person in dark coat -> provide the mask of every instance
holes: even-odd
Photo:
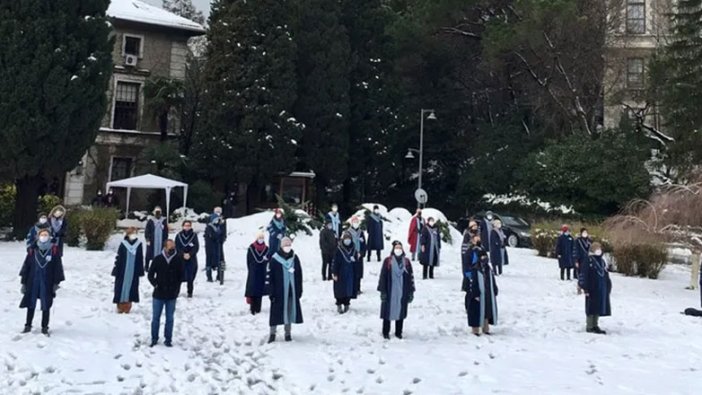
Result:
[[[117,304],[117,312],[120,314],[127,314],[131,311],[132,303],[139,303],[139,285],[140,277],[144,277],[144,259],[142,243],[138,240],[137,229],[131,226],[127,231],[123,241],[119,246],[113,269],[111,274],[115,278],[113,303]]]
[[[149,218],[145,227],[146,252],[145,264],[147,272],[150,266],[150,263],[154,257],[159,255],[162,251],[169,232],[167,218],[163,217],[161,207],[156,206],[153,211],[153,217]]]
[[[469,253],[465,254],[462,261],[463,275],[463,279],[462,290],[466,293],[465,298],[465,307],[467,314],[468,324],[472,329],[472,333],[476,336],[480,336],[481,327],[484,335],[490,335],[490,325],[497,325],[498,312],[496,298],[498,291],[494,275],[488,259],[488,254],[482,247],[479,237],[475,236],[473,242],[473,246]]]
[[[600,316],[611,316],[611,308],[610,297],[612,286],[609,274],[609,267],[603,257],[603,252],[600,243],[592,243],[592,250],[587,262],[581,268],[579,283],[580,288],[585,292],[585,309],[587,320],[586,329],[587,333],[603,334],[607,333],[598,326]]]
[[[213,216],[215,216],[221,219],[220,224],[220,226],[222,230],[223,236],[222,243],[225,243],[227,239],[228,234],[227,229],[227,217],[224,216],[222,207],[218,206],[213,208],[213,214],[211,216],[210,220],[211,222]]]
[[[104,207],[104,197],[102,191],[103,190],[98,190],[97,189],[96,196],[92,199],[91,204],[94,207]]]
[[[332,223],[327,220],[323,228],[320,233],[319,243],[322,256],[322,277],[323,281],[332,280],[331,271],[331,264],[337,249],[338,241],[333,229]]]
[[[368,233],[367,256],[368,261],[370,261],[372,251],[376,251],[378,263],[381,261],[381,254],[384,248],[383,218],[380,213],[378,205],[375,205],[372,212],[366,216],[366,225]]]
[[[173,330],[174,322],[174,315],[176,307],[176,301],[179,295],[184,274],[184,264],[181,255],[177,253],[175,246],[175,242],[168,238],[162,252],[154,258],[148,272],[148,280],[154,286],[153,297],[153,310],[151,326],[151,347],[155,346],[158,342],[159,338],[160,320],[162,313],[165,307],[165,346],[172,347]]]
[[[408,243],[410,247],[410,251],[412,255],[412,261],[415,261],[418,248],[420,242],[420,238],[422,231],[425,226],[425,222],[422,216],[422,209],[417,209],[415,216],[411,217],[410,224],[408,234]]]
[[[119,206],[119,200],[112,189],[108,190],[108,194],[104,197],[103,204],[104,207],[113,208],[118,208]]]
[[[225,258],[224,257],[224,248],[225,230],[223,226],[223,220],[216,214],[212,214],[210,217],[210,223],[207,225],[204,236],[205,241],[206,263],[206,273],[208,282],[213,282],[212,274],[212,270],[217,270],[217,281],[221,281],[221,273],[223,275]]]
[[[354,215],[351,220],[351,225],[347,232],[351,235],[356,253],[356,259],[354,267],[355,275],[355,290],[358,296],[362,293],[361,286],[361,282],[364,276],[364,262],[366,246],[366,238],[365,233],[360,226],[360,219]]]
[[[469,227],[465,230],[464,234],[469,234],[471,238],[476,235],[481,236],[480,228],[475,220],[470,220],[468,226]]]
[[[182,230],[176,235],[175,242],[176,250],[182,257],[184,264],[184,275],[183,280],[187,285],[187,297],[192,299],[194,288],[194,283],[198,270],[198,261],[197,256],[200,247],[198,237],[192,228],[192,222],[186,219],[182,224]]]
[[[575,263],[574,240],[567,225],[563,225],[559,236],[556,243],[556,253],[558,260],[560,271],[560,276],[561,280],[566,280],[565,276],[567,273],[567,280],[570,281],[571,277],[571,269],[573,269]]]
[[[592,241],[589,236],[588,232],[586,228],[581,228],[580,232],[580,236],[575,240],[574,247],[574,256],[575,261],[574,268],[574,276],[576,279],[579,278],[579,268],[587,262],[589,258],[590,248],[591,250]],[[578,293],[581,294],[581,290],[578,286]]]
[[[501,275],[503,270],[503,265],[509,265],[509,260],[506,245],[506,237],[502,229],[502,224],[500,220],[495,220],[493,223],[493,229],[490,237],[489,260],[493,266],[495,275]]]
[[[430,217],[427,221],[427,225],[422,229],[420,263],[423,267],[423,279],[434,279],[434,268],[439,266],[440,262],[441,242],[441,236],[434,219]]]
[[[480,233],[481,239],[484,249],[488,252],[490,252],[491,242],[493,227],[494,214],[490,211],[488,211],[485,216],[481,221],[480,228]]]
[[[23,333],[29,333],[31,329],[37,303],[39,301],[42,312],[42,333],[49,336],[49,329],[50,311],[60,283],[65,280],[62,260],[58,253],[58,249],[51,241],[51,236],[48,229],[42,229],[37,232],[36,239],[29,248],[20,272],[22,299],[19,307],[27,309],[26,321]]]
[[[63,257],[64,241],[67,230],[67,221],[65,217],[66,209],[60,205],[56,205],[51,211],[48,220],[52,236],[52,243],[57,246],[59,256]]]
[[[270,323],[270,334],[268,342],[271,343],[275,341],[276,337],[277,325],[284,325],[285,331],[285,341],[291,341],[291,325],[304,323],[300,302],[303,292],[303,279],[302,270],[299,258],[292,249],[292,240],[285,236],[280,242],[280,250],[273,255],[269,265],[270,291],[269,297],[271,302],[269,325]]]
[[[268,294],[267,285],[267,270],[269,262],[269,249],[265,242],[265,236],[263,232],[259,232],[256,237],[256,241],[249,246],[247,253],[247,270],[248,272],[246,284],[245,295],[250,306],[251,315],[254,315],[261,312],[262,297]]]
[[[345,232],[337,248],[332,264],[332,275],[334,282],[334,295],[336,300],[337,310],[339,314],[343,314],[349,311],[350,300],[357,298],[355,266],[358,254],[355,249],[352,236],[349,232]]]
[[[274,254],[279,251],[280,247],[280,242],[286,235],[287,230],[283,216],[283,213],[281,209],[276,209],[273,217],[267,228],[269,235],[269,253]]]
[[[27,234],[26,239],[26,245],[28,249],[36,242],[39,231],[43,230],[45,229],[49,231],[50,235],[52,230],[46,214],[41,212],[38,217],[37,223],[30,228]]]
[[[378,291],[380,292],[381,304],[380,318],[383,320],[382,332],[385,339],[389,339],[391,321],[395,321],[395,336],[401,340],[403,336],[403,323],[407,316],[408,306],[414,299],[415,286],[413,272],[411,262],[405,255],[401,241],[395,241],[393,244],[393,254],[385,259],[381,267],[379,278]]]
[[[330,222],[332,226],[333,231],[337,240],[341,239],[342,233],[342,224],[339,212],[338,211],[338,204],[333,204],[330,212],[326,214],[325,220]]]

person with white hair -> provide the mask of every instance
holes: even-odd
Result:
[[[303,324],[303,317],[300,302],[303,291],[303,276],[299,257],[295,253],[292,248],[292,241],[289,237],[285,237],[280,240],[280,249],[273,254],[269,266],[270,290],[269,296],[271,303],[269,324],[270,329],[269,344],[276,340],[277,325],[284,325],[285,331],[285,342],[292,341],[291,332],[292,324]]]
[[[247,278],[245,292],[246,301],[250,306],[251,315],[255,315],[261,312],[262,297],[267,294],[266,283],[267,285],[267,270],[269,262],[269,247],[266,245],[264,232],[260,231],[256,234],[256,239],[249,247],[247,253]]]
[[[506,236],[502,229],[502,223],[500,219],[495,219],[492,224],[493,228],[489,240],[489,253],[490,261],[493,266],[494,274],[500,276],[503,271],[503,265],[509,265],[509,260],[506,248]]]
[[[146,249],[145,265],[147,272],[149,268],[151,261],[157,256],[161,254],[169,233],[167,218],[163,216],[161,207],[157,206],[153,209],[153,216],[148,219],[145,229]]]

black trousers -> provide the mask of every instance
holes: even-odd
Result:
[[[564,280],[564,275],[568,274],[567,275],[567,280],[570,280],[571,278],[571,269],[569,268],[561,268],[560,271],[560,276],[561,280]],[[577,277],[577,276],[578,275],[574,276]]]
[[[339,306],[344,305],[346,306],[350,305],[350,298],[336,298],[336,305]]]
[[[377,258],[378,262],[382,261],[381,260],[381,250],[376,250]],[[368,250],[367,255],[367,261],[370,262],[371,254],[372,254],[372,250]]]
[[[390,332],[390,328],[391,324],[390,320],[383,320],[383,327],[382,331],[384,336],[388,336]],[[402,335],[403,327],[403,320],[397,320],[399,321],[395,321],[395,334],[400,336]]]
[[[50,317],[50,310],[45,310],[43,311],[42,312],[42,319],[41,326],[42,324],[42,329],[48,328]],[[35,314],[35,309],[29,309],[28,307],[27,311],[26,320],[26,326],[30,327],[32,326],[32,322]]]
[[[262,302],[262,297],[252,297],[251,300],[251,305],[250,309],[252,313],[259,313],[261,312]]]
[[[187,281],[187,292],[188,296],[192,296],[194,288],[194,281]]]
[[[427,274],[432,280],[434,277],[434,266],[423,265],[423,279],[427,279]]]
[[[323,281],[327,281],[327,280],[331,279],[331,262],[334,256],[330,255],[322,254],[322,275]]]

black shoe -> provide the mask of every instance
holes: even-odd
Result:
[[[594,327],[596,328],[593,328],[593,333],[597,334],[606,335],[606,331],[605,331],[598,327]]]
[[[158,341],[156,340],[152,340],[150,344],[150,347],[155,347],[158,343]]]
[[[212,278],[208,278],[207,281],[207,282],[211,283],[214,282]]]
[[[589,333],[595,333],[595,329],[593,328],[586,328],[586,332]]]
[[[275,342],[276,338],[276,335],[275,334],[271,334],[269,337],[268,342],[269,344]]]
[[[48,327],[44,327],[43,329],[42,327],[41,333],[47,336],[51,335],[49,333],[49,329]]]
[[[285,337],[285,341],[288,342],[292,341],[292,339],[291,334],[286,334]]]
[[[350,306],[348,305],[344,305],[343,308],[343,313],[347,313],[349,310]]]
[[[25,326],[22,332],[20,333],[30,333],[32,328],[30,325],[25,325]]]
[[[170,348],[174,346],[173,345],[171,341],[166,341],[164,344],[165,346]]]
[[[403,337],[401,333],[397,333],[396,332],[395,337],[399,339],[403,339]]]
[[[387,340],[390,340],[390,338],[389,334],[383,334],[383,338]]]
[[[342,305],[338,305],[337,307],[337,311],[339,314],[343,314],[344,313]]]
[[[472,334],[477,337],[480,337],[481,336],[480,333],[477,333],[473,332]]]
[[[192,298],[193,296],[193,294],[192,293],[188,293],[187,298]]]

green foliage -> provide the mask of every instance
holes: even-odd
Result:
[[[162,138],[165,142],[169,129],[168,120],[168,116],[171,111],[182,106],[184,93],[184,84],[182,80],[162,77],[154,77],[146,80],[143,92],[146,102],[145,109],[156,118]]]
[[[155,167],[155,175],[173,179],[181,179],[180,175],[183,171],[184,163],[183,159],[179,153],[177,145],[167,142],[163,142],[159,144],[149,146],[142,151],[142,162],[147,163],[152,163]]]
[[[68,209],[66,215],[66,220],[67,224],[66,235],[64,241],[68,246],[75,247],[79,247],[81,239],[82,233],[82,215],[86,210],[79,207],[72,207]]]
[[[435,225],[438,229],[441,236],[442,242],[449,243],[447,244],[452,244],[453,242],[453,237],[452,239],[450,224],[447,223],[439,220],[435,221]]]
[[[538,251],[538,256],[545,257],[553,257],[555,254],[555,249],[556,243],[559,233],[557,230],[546,228],[532,227],[532,245]]]
[[[294,206],[287,203],[280,196],[276,195],[278,202],[278,207],[283,210],[283,216],[286,227],[286,236],[293,236],[303,231],[308,236],[312,236],[312,229],[321,229],[323,225],[322,222],[309,216],[302,208],[305,205],[299,206]]]
[[[86,245],[86,250],[102,250],[105,244],[116,227],[116,222],[119,218],[119,214],[117,210],[110,208],[94,208],[92,209],[83,211],[80,215],[81,229],[87,240]]]
[[[189,186],[188,205],[193,208],[197,212],[209,212],[214,207],[220,205],[224,198],[224,194],[213,189],[211,184],[201,180],[199,180]]]
[[[43,213],[47,215],[50,215],[52,209],[58,205],[62,204],[62,199],[58,196],[51,194],[47,194],[40,197],[38,207],[37,213]]]
[[[650,191],[650,176],[645,166],[645,162],[649,157],[650,149],[643,137],[626,131],[607,131],[594,141],[584,140],[578,136],[572,136],[560,142],[552,143],[540,151],[531,153],[525,160],[518,173],[521,183],[521,188],[527,195],[537,197],[545,201],[558,204],[572,205],[576,211],[583,213],[613,213],[619,211],[630,199],[646,197]]]
[[[667,262],[668,255],[666,247],[662,244],[658,245],[648,244],[628,244],[615,247],[613,254],[617,271],[627,276],[633,276],[646,277],[652,279],[657,279],[660,273],[665,266]]]
[[[594,242],[599,242],[602,246],[603,251],[610,254],[613,250],[612,245],[608,239],[604,227],[598,223],[585,223],[576,221],[564,220],[552,220],[550,221],[543,221],[532,223],[532,246],[538,251],[538,255],[544,257],[554,257],[557,239],[560,234],[560,230],[563,224],[568,224],[573,237],[578,238],[581,228],[587,228],[590,239]]]
[[[15,205],[16,189],[13,184],[4,184],[0,186],[0,226],[10,226],[12,223],[13,212]]]

